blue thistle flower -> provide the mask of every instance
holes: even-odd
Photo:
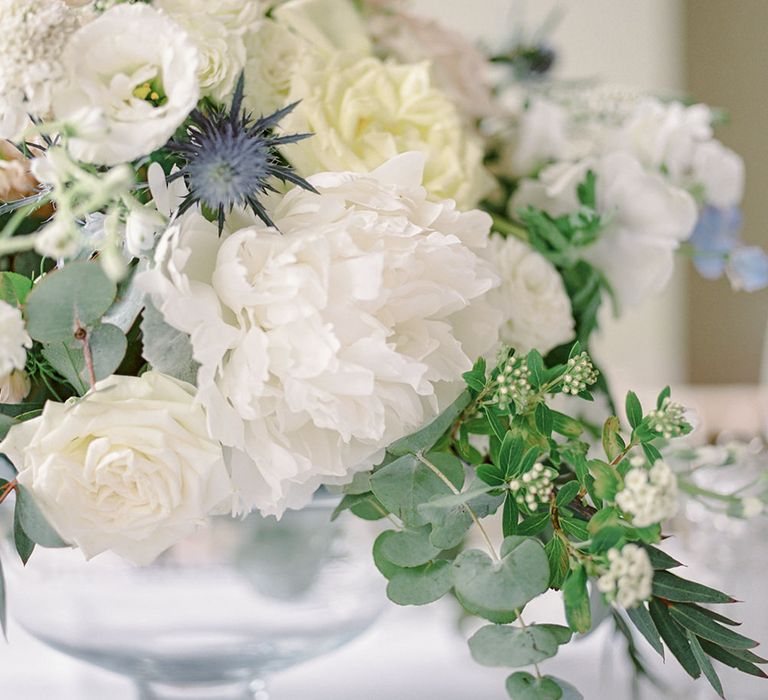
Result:
[[[236,206],[249,207],[267,226],[275,226],[259,199],[259,195],[277,191],[270,183],[271,178],[293,183],[307,190],[316,191],[307,181],[295,173],[279,154],[277,147],[305,139],[312,134],[273,135],[273,129],[280,120],[292,111],[297,103],[292,104],[267,116],[256,119],[249,113],[242,110],[244,87],[244,74],[240,73],[230,109],[213,107],[204,112],[198,108],[192,112],[184,139],[171,141],[168,145],[169,150],[183,161],[183,166],[170,179],[183,177],[189,191],[179,209],[182,214],[197,203],[215,213],[220,234],[223,228],[226,213]]]

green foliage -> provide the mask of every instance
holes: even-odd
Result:
[[[63,541],[59,535],[48,522],[39,507],[24,486],[16,485],[16,504],[15,521],[26,536],[36,544],[49,548],[58,548],[71,546]]]
[[[527,672],[516,672],[508,677],[506,684],[507,693],[512,700],[561,700],[563,697],[563,690],[556,680],[550,677],[537,678]]]
[[[7,272],[0,272],[0,300],[4,301],[9,304],[16,307],[22,307],[33,285],[31,279],[17,273]]]
[[[390,600],[400,605],[425,605],[440,599],[451,589],[453,582],[451,562],[446,560],[439,560],[414,568],[404,568],[396,570],[390,578],[387,588],[387,594]]]
[[[149,301],[143,310],[141,323],[142,339],[142,356],[150,365],[155,370],[184,381],[192,383],[196,381],[199,364],[194,360],[191,341],[188,336],[166,323],[163,316]],[[172,353],[167,352],[169,347],[175,348]]]
[[[591,611],[587,586],[587,577],[585,567],[577,566],[574,570],[570,571],[562,587],[566,617],[569,627],[575,632],[585,633],[591,629]]]
[[[482,665],[508,667],[514,668],[527,666],[538,663],[557,654],[559,643],[567,643],[570,639],[570,632],[563,638],[565,642],[559,642],[558,633],[550,628],[556,626],[538,625],[522,628],[505,625],[487,625],[476,632],[469,640],[469,646],[473,659]]]

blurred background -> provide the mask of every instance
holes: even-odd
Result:
[[[745,158],[747,179],[744,207],[744,238],[751,244],[768,244],[768,131],[765,127],[768,99],[765,92],[768,58],[763,30],[768,24],[768,2],[761,0],[490,0],[469,3],[462,0],[414,0],[413,7],[494,48],[504,45],[518,26],[524,26],[530,36],[553,18],[558,18],[546,36],[558,54],[554,77],[567,79],[592,77],[664,94],[684,96],[725,110],[729,121],[718,129],[718,138]],[[675,280],[665,294],[628,313],[619,323],[605,318],[599,351],[611,372],[617,393],[630,385],[699,384],[753,384],[759,380],[768,310],[768,291],[752,294],[732,292],[725,278],[715,282],[699,279],[687,259],[680,259]],[[644,339],[649,335],[665,341],[651,347]]]

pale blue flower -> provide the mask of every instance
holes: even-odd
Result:
[[[723,209],[707,206],[701,212],[699,218],[689,241],[694,248],[693,263],[701,276],[710,279],[717,279],[725,272],[726,264],[729,255],[740,243],[739,231],[742,225],[742,218],[741,211],[736,207],[728,209]]]
[[[726,273],[734,289],[752,292],[765,288],[768,284],[768,254],[758,246],[744,246],[736,249],[731,254],[726,267]]]

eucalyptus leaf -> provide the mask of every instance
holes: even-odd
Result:
[[[431,529],[429,525],[416,529],[407,529],[400,531],[395,531],[381,543],[380,552],[387,560],[399,567],[414,567],[422,565],[432,560],[442,551],[430,542],[430,533]]]
[[[20,512],[18,506],[14,510],[13,532],[15,548],[23,564],[26,565],[34,550],[35,544],[26,533],[21,525]]]
[[[16,491],[16,509],[18,513],[18,521],[26,535],[35,543],[46,548],[56,548],[69,547],[70,545],[64,541],[48,522],[26,488],[17,484]]]
[[[145,306],[141,324],[143,349],[141,354],[155,370],[189,383],[195,383],[199,367],[193,356],[193,348],[189,336],[166,323],[161,313],[147,300]]]
[[[111,306],[116,294],[116,285],[107,277],[98,263],[85,261],[75,261],[56,271],[48,273],[35,287],[27,298],[24,311],[27,329],[33,339],[46,343],[66,341],[72,338],[78,327],[86,327],[95,324]]]
[[[431,603],[443,597],[451,588],[453,584],[453,575],[451,562],[447,560],[439,560],[414,568],[403,568],[394,572],[389,581],[387,588],[387,594],[390,600],[399,605],[423,605]]]
[[[531,600],[547,590],[549,582],[549,563],[543,547],[539,541],[532,538],[513,536],[505,539],[502,544],[499,562],[494,561],[484,552],[476,549],[464,550],[453,563],[455,589],[461,603],[468,611],[495,622],[507,622],[515,619],[518,610]]]
[[[563,690],[555,680],[549,677],[537,678],[526,672],[516,672],[508,677],[506,683],[506,689],[508,694],[512,700],[561,700],[563,696]]]
[[[514,627],[507,625],[487,625],[478,630],[469,640],[469,648],[474,660],[484,666],[519,667],[531,665],[552,657],[558,652],[558,642],[553,632],[542,626]]]

